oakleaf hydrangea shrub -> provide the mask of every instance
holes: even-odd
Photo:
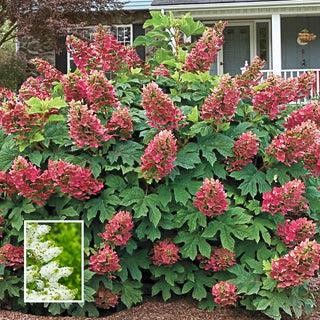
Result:
[[[320,252],[318,229],[320,202],[319,179],[320,129],[318,100],[292,109],[292,103],[307,96],[316,78],[311,71],[296,78],[284,79],[274,74],[263,80],[264,62],[257,56],[243,73],[234,77],[211,75],[209,69],[222,45],[225,22],[219,22],[211,29],[187,15],[177,19],[171,14],[167,16],[153,11],[144,26],[150,31],[135,40],[134,45],[156,46],[157,50],[147,62],[141,61],[132,48],[120,45],[105,27],[98,26],[91,43],[69,36],[66,42],[78,69],[65,75],[40,58],[33,61],[42,75],[36,79],[28,78],[17,94],[5,89],[1,89],[0,122],[1,129],[0,176],[2,235],[0,253],[1,267],[0,297],[1,306],[35,313],[98,317],[140,303],[146,296],[159,296],[166,301],[175,296],[190,296],[198,302],[201,309],[236,306],[260,311],[274,319],[281,319],[283,313],[298,317],[313,306],[312,296],[308,290],[308,281],[318,273]],[[23,262],[20,253],[23,242],[22,226],[24,219],[83,220],[85,225],[85,284],[83,304],[25,304],[20,297],[22,288],[21,269]],[[189,37],[203,34],[196,43],[183,42]],[[112,81],[105,76],[111,72]]]
[[[59,260],[55,259],[63,252],[63,247],[57,247],[53,241],[44,241],[43,236],[50,232],[51,227],[46,224],[39,224],[36,222],[26,222],[25,228],[26,264],[25,272],[26,271],[25,279],[26,281],[25,301],[32,302],[37,302],[44,301],[48,302],[63,301],[68,301],[75,300],[75,296],[78,290],[77,288],[71,289],[59,282],[60,278],[69,276],[73,271],[73,267],[59,267]]]

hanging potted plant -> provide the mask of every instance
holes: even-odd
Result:
[[[316,37],[317,36],[312,33],[309,33],[309,30],[307,29],[303,29],[298,35],[299,40],[303,43],[308,43],[315,40]]]

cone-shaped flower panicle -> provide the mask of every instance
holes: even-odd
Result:
[[[231,121],[231,119],[234,115],[240,98],[240,92],[238,88],[235,84],[234,79],[227,75],[223,75],[217,88],[216,87],[206,99],[204,103],[201,107],[201,115],[202,119],[207,120],[213,120],[217,123],[222,123],[226,121]]]
[[[190,72],[194,73],[198,71],[203,72],[209,71],[210,67],[216,59],[217,53],[221,48],[224,42],[224,37],[222,33],[227,23],[220,21],[212,28],[205,30],[202,36],[191,50],[187,57],[182,69]]]
[[[107,274],[107,276],[112,278],[113,277],[110,273],[115,272],[121,269],[121,267],[119,263],[119,258],[117,254],[114,250],[112,250],[110,246],[106,244],[104,248],[99,250],[97,254],[91,256],[90,258],[89,265],[90,265],[89,269],[96,273],[100,275],[104,275]]]
[[[118,303],[118,295],[112,293],[109,289],[103,288],[99,288],[98,292],[94,295],[95,301],[96,304],[101,308],[105,309],[114,308]]]
[[[234,284],[230,282],[220,281],[219,283],[215,284],[212,288],[212,295],[215,296],[214,301],[215,302],[223,307],[230,305],[235,306],[236,304],[237,297],[237,293],[236,292],[237,288]]]
[[[223,186],[219,180],[205,178],[201,187],[200,186],[200,191],[196,191],[196,198],[197,198],[194,202],[194,204],[201,212],[210,217],[216,215],[220,215],[224,213],[228,206],[227,195],[223,188]]]
[[[229,249],[222,248],[212,247],[210,258],[207,258],[201,255],[197,255],[197,258],[200,262],[200,267],[204,269],[205,270],[212,270],[215,272],[225,270],[229,267],[235,264],[236,264],[235,254],[236,253],[228,250]]]
[[[131,229],[133,229],[134,225],[132,221],[132,217],[128,211],[120,211],[113,215],[105,226],[105,233],[98,233],[98,235],[102,236],[104,240],[113,244],[117,246],[126,245],[131,236]]]
[[[229,171],[241,170],[245,166],[249,163],[252,163],[252,158],[256,155],[258,151],[258,146],[259,144],[256,136],[253,132],[249,131],[242,134],[234,144],[232,151],[235,157],[228,158],[226,162],[233,167]]]
[[[74,144],[82,148],[87,146],[96,148],[102,145],[102,141],[107,141],[112,137],[106,133],[106,129],[101,123],[100,119],[98,119],[94,111],[89,109],[87,105],[83,105],[79,102],[72,101],[70,103],[70,107],[68,115],[69,133],[70,137],[74,140]]]
[[[292,247],[307,239],[311,239],[316,233],[317,225],[311,220],[309,220],[305,217],[290,221],[286,220],[284,224],[278,224],[276,233],[287,246],[288,247]]]
[[[249,97],[253,94],[254,90],[253,88],[259,84],[263,76],[263,72],[261,71],[265,64],[265,61],[260,58],[257,55],[253,60],[250,66],[246,66],[245,70],[242,74],[238,75],[235,76],[235,82],[241,93],[240,95],[242,99],[251,98]]]
[[[150,258],[153,260],[153,264],[157,266],[163,266],[170,267],[174,264],[179,260],[179,249],[173,242],[172,244],[172,240],[168,238],[162,241],[159,241],[154,244],[153,253],[154,253],[152,257]]]
[[[5,266],[8,266],[13,267],[14,270],[18,269],[22,267],[23,267],[24,259],[24,248],[23,246],[17,247],[10,244],[5,244],[4,246],[0,248],[0,262],[1,264],[5,264]]]
[[[176,157],[174,156],[177,151],[176,139],[175,138],[171,131],[163,130],[155,136],[153,140],[150,141],[147,147],[143,156],[141,157],[142,163],[140,170],[144,172],[144,176],[149,179],[153,179],[152,178],[160,180],[169,174],[174,166],[173,162],[175,161]]]
[[[274,187],[272,191],[268,191],[263,194],[262,210],[270,213],[274,215],[279,212],[283,215],[298,216],[309,209],[309,207],[305,198],[303,195],[305,192],[305,184],[301,180],[295,179],[296,180],[290,181],[281,187]]]
[[[148,123],[151,126],[156,128],[160,130],[165,129],[169,130],[178,129],[181,125],[185,117],[182,112],[161,89],[156,82],[150,82],[148,85],[143,87],[142,94],[142,100],[141,105],[146,111],[146,115],[149,120]]]
[[[304,284],[308,280],[314,276],[315,271],[319,270],[320,254],[320,245],[315,241],[310,241],[307,239],[298,245],[287,254],[281,257],[277,260],[273,260],[271,266],[272,269],[270,273],[270,278],[279,280],[278,287],[281,288],[289,287],[293,287]]]

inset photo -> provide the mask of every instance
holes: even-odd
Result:
[[[83,247],[84,231],[83,221],[77,220],[68,220],[64,221],[54,220],[29,220],[24,222],[24,302],[30,302],[34,303],[39,302],[56,303],[67,302],[84,302],[84,279],[83,275],[84,265]]]

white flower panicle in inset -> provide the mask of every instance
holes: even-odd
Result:
[[[74,299],[79,289],[71,289],[59,283],[60,278],[70,276],[73,271],[73,267],[59,267],[59,260],[50,261],[62,253],[63,248],[59,247],[55,247],[53,241],[43,241],[43,237],[50,231],[51,227],[47,225],[42,225],[35,222],[30,223],[26,223],[26,237],[25,242],[27,259],[29,259],[34,264],[26,267],[26,289],[25,300],[26,302],[55,301],[69,301]]]

